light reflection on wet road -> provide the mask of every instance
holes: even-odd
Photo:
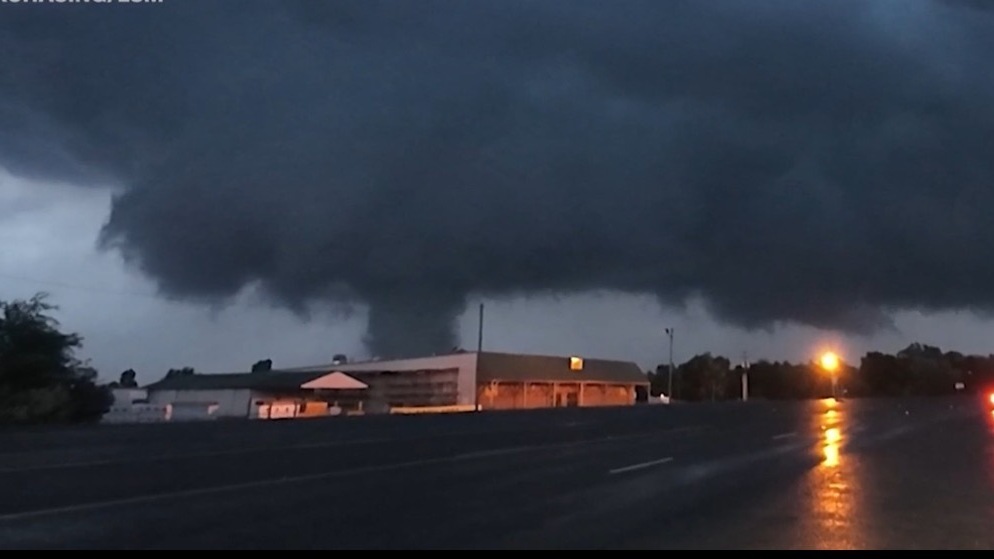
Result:
[[[641,540],[627,548],[705,549],[994,549],[994,413],[981,409],[975,401],[960,400],[953,405],[936,401],[934,405],[910,406],[895,405],[892,411],[868,419],[858,403],[822,401],[823,411],[815,415],[799,433],[811,435],[810,465],[794,464],[787,457],[738,472],[739,481],[721,486],[722,497],[669,518],[667,535]]]
[[[665,409],[587,410],[395,422],[311,423],[278,426],[208,425],[196,429],[134,429],[148,456],[165,456],[136,464],[133,453],[99,458],[67,437],[62,450],[69,459],[41,469],[40,459],[59,449],[48,444],[0,456],[0,548],[409,549],[472,548],[609,549],[992,549],[994,542],[994,416],[973,398],[956,399],[736,404]],[[252,445],[203,454],[210,437],[229,440],[237,433]],[[108,449],[117,430],[86,434]],[[261,449],[258,435],[279,435],[279,446]]]
[[[810,512],[808,518],[815,524],[799,531],[803,537],[796,546],[803,549],[862,549],[872,545],[862,530],[866,523],[863,499],[865,489],[861,488],[859,456],[847,456],[844,462],[842,447],[846,442],[845,438],[853,435],[846,424],[846,416],[840,406],[829,400],[826,411],[815,419],[823,435],[820,445],[823,458],[820,464],[806,475],[804,480],[807,499],[806,507]]]

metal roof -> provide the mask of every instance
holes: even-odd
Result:
[[[478,382],[504,381],[511,382],[591,382],[647,385],[649,381],[645,373],[633,362],[588,358],[581,357],[583,367],[576,371],[570,367],[571,357],[482,352],[478,355],[477,364]],[[184,375],[163,379],[146,387],[152,390],[220,390],[231,389],[284,390],[298,389],[305,384],[345,367],[349,376],[361,376],[387,371],[403,372],[390,367],[391,361],[383,360],[384,369],[377,371],[348,371],[347,364],[336,365],[332,364],[301,368],[251,373],[205,374]]]
[[[222,390],[245,389],[268,390],[288,390],[299,389],[302,385],[327,375],[329,371],[295,372],[276,371],[245,373],[209,374],[178,375],[170,378],[165,378],[146,387],[151,390]]]
[[[571,369],[569,357],[484,352],[479,354],[477,368],[478,382],[505,381],[518,382],[522,381],[585,382],[595,382],[629,384],[649,384],[648,378],[634,362],[582,358],[582,367],[579,371]]]

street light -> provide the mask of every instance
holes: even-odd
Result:
[[[668,388],[667,397],[672,404],[673,398],[673,374],[674,370],[673,357],[673,348],[674,328],[666,328],[665,331],[669,339],[669,356],[668,379]]]
[[[833,351],[823,353],[820,359],[820,364],[823,369],[831,375],[832,387],[832,397],[837,399],[837,371],[840,365],[840,359]]]
[[[742,372],[741,379],[742,401],[744,402],[748,401],[748,395],[749,391],[748,382],[748,374],[750,365],[747,354],[743,354]]]

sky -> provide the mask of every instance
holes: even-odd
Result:
[[[32,4],[0,7],[0,124],[0,299],[50,292],[64,326],[85,336],[84,356],[108,378],[129,367],[148,383],[175,366],[214,372],[245,370],[257,359],[272,358],[277,367],[328,362],[334,354],[387,357],[476,347],[477,305],[485,303],[484,349],[631,359],[648,369],[668,358],[665,328],[673,327],[676,362],[706,350],[733,358],[806,360],[828,346],[854,361],[866,350],[896,351],[915,340],[967,352],[989,353],[994,303],[994,233],[986,217],[994,199],[994,75],[981,71],[994,47],[994,12],[969,1],[707,2],[501,2],[188,2],[176,0],[135,8]]]

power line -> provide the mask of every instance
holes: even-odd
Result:
[[[144,298],[161,301],[164,299],[153,293],[126,291],[70,284],[63,282],[18,276],[6,274],[0,274],[0,279],[53,287],[83,292],[108,295],[132,297]]]

